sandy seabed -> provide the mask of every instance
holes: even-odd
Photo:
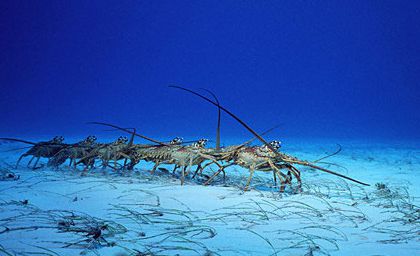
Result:
[[[327,160],[344,167],[325,164],[323,166],[371,184],[370,188],[361,186],[330,175],[302,167],[303,193],[295,193],[290,188],[282,195],[274,185],[271,174],[257,173],[252,183],[252,191],[242,192],[248,174],[248,170],[233,167],[227,170],[227,178],[224,182],[221,176],[211,186],[202,186],[203,180],[189,179],[181,187],[178,175],[160,170],[154,175],[149,175],[150,165],[142,163],[132,172],[119,173],[109,170],[97,169],[86,174],[63,167],[57,171],[45,167],[34,170],[25,167],[29,158],[22,161],[18,170],[12,167],[23,151],[7,151],[20,146],[15,143],[2,144],[0,156],[0,255],[246,255],[420,255],[420,210],[418,203],[420,192],[420,144],[401,145],[387,144],[367,144],[346,142],[341,153]],[[295,145],[286,149],[287,153],[306,159],[316,159],[334,150],[335,144],[315,142]]]

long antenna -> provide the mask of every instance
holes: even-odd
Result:
[[[12,138],[0,138],[0,140],[4,140],[11,141],[20,142],[33,145],[36,145],[37,143],[32,142],[24,140]]]
[[[220,135],[221,117],[221,111],[219,101],[215,94],[211,91],[207,89],[203,88],[200,88],[206,91],[212,95],[216,102],[218,106],[218,118],[216,134],[216,150],[220,150]]]
[[[136,128],[131,128],[133,131],[128,144],[130,148],[133,144],[134,142],[134,137],[136,133]]]
[[[149,141],[165,146],[169,145],[162,142],[156,140],[145,136],[143,135],[138,134],[135,132],[133,132],[128,129],[123,128],[112,124],[100,122],[87,122],[87,124],[91,124],[102,125],[112,127],[117,129],[120,130],[124,131],[131,134],[135,136],[137,136]]]
[[[312,162],[314,163],[318,162],[322,160],[333,156],[341,152],[342,148],[340,144],[336,144],[338,145],[338,150],[335,151],[335,152],[325,156],[314,161]]]
[[[241,120],[235,115],[225,108],[219,104],[200,94],[196,92],[189,89],[178,86],[170,86],[168,87],[175,88],[189,92],[205,100],[218,107],[222,110],[228,114],[236,120],[241,124],[249,131],[269,148],[274,152],[277,152],[268,142],[257,133],[254,130]]]
[[[246,141],[239,145],[238,148],[241,148],[248,144],[249,144],[256,139],[258,138],[254,137],[253,138]],[[279,127],[281,125],[277,125],[261,133],[261,137],[262,136],[266,134]]]
[[[281,156],[277,150],[276,150],[263,138],[244,122],[231,112],[219,104],[218,104],[210,99],[196,92],[189,89],[178,86],[170,86],[168,87],[175,88],[189,92],[201,98],[218,107],[229,115],[236,120],[263,143],[274,153],[278,156],[282,157]],[[309,163],[304,164],[315,169],[335,175],[352,181],[366,186],[369,186],[369,184],[364,183],[351,178],[341,174],[322,168]]]

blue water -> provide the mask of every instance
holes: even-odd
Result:
[[[67,143],[79,141],[89,135],[96,135],[99,142],[111,141],[124,133],[86,123],[93,121],[106,122],[129,128],[136,127],[138,133],[164,141],[180,136],[187,140],[210,138],[210,146],[214,146],[218,109],[200,98],[168,86],[183,86],[210,96],[202,87],[212,91],[224,106],[258,132],[279,126],[264,137],[268,140],[281,140],[283,152],[372,185],[363,187],[329,174],[296,165],[301,172],[303,193],[294,193],[295,177],[285,193],[277,193],[279,187],[273,187],[272,173],[257,171],[251,182],[251,191],[243,192],[250,171],[236,164],[226,170],[227,181],[219,176],[209,187],[202,184],[217,170],[214,165],[206,167],[204,174],[194,179],[188,174],[184,186],[180,185],[181,173],[172,173],[173,165],[161,165],[153,176],[149,172],[154,163],[141,161],[133,172],[92,169],[86,172],[68,169],[68,161],[57,169],[46,167],[48,159],[41,159],[37,170],[25,167],[30,160],[26,156],[15,169],[16,162],[28,145],[0,142],[0,255],[44,254],[67,255],[138,255],[154,251],[171,255],[214,255],[276,255],[413,255],[420,251],[418,242],[420,181],[418,174],[420,167],[420,1],[259,1],[243,0],[207,1],[142,0],[130,1],[37,1],[1,0],[0,8],[0,137],[12,137],[36,141],[46,141],[57,135],[65,136]],[[224,112],[221,124],[222,145],[231,145],[252,138],[251,134]],[[343,145],[340,154],[331,156],[338,148],[337,144]]]
[[[373,140],[411,141],[420,139],[420,14],[419,1],[218,1],[131,1],[127,2],[95,1],[0,1],[0,112],[1,116],[0,135],[19,137],[55,135],[76,136],[92,134],[117,136],[98,127],[86,125],[87,121],[106,121],[126,127],[137,127],[142,134],[161,138],[179,136],[193,139],[201,136],[214,138],[217,112],[214,107],[195,97],[167,87],[169,85],[181,85],[192,89],[207,88],[217,95],[222,104],[240,117],[258,132],[280,124],[280,128],[266,136],[273,139],[297,138],[301,139],[322,138]],[[222,121],[222,139],[231,137],[248,138],[250,134],[225,114]]]

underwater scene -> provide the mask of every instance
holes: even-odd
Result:
[[[59,255],[151,256],[158,255],[372,255],[419,255],[420,248],[420,3],[416,1],[163,1],[5,1],[0,2],[0,256]]]

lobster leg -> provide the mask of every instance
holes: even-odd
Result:
[[[153,175],[157,168],[160,164],[161,162],[158,160],[157,160],[154,166],[151,171],[152,176]]]
[[[176,171],[179,167],[179,165],[175,164],[174,168],[172,172],[174,175]]]
[[[280,192],[284,192],[285,186],[288,180],[286,176],[280,171],[281,167],[280,168],[274,164],[270,159],[268,162],[270,166],[273,170],[274,173],[279,177],[280,183]]]
[[[204,185],[208,185],[219,173],[223,171],[223,168],[220,169],[209,178],[204,184]]]
[[[34,161],[35,157],[36,156],[32,156],[32,158],[31,158],[26,166],[29,168],[32,162],[33,159]]]
[[[32,169],[36,169],[36,167],[40,159],[40,157],[38,157],[35,162],[34,167],[33,165]]]
[[[201,169],[202,167],[201,168],[201,163],[199,164],[198,165],[192,177],[193,180],[197,174]]]
[[[108,165],[108,160],[104,158],[102,160],[102,169],[105,169]]]
[[[277,172],[273,171],[273,177],[275,186],[277,183],[276,173]]]
[[[277,173],[278,177],[279,175],[280,183],[281,183],[280,190],[279,190],[281,193],[284,192],[285,188],[285,184],[288,182],[284,180],[288,179],[287,178],[284,174],[279,171]]]
[[[117,163],[118,159],[117,161],[117,156],[115,156],[114,161],[114,169],[116,172],[117,168]]]
[[[298,191],[301,192],[302,192],[302,184],[300,176],[300,171],[298,169],[291,165],[289,165],[289,167],[291,171],[291,172],[297,180],[298,182]]]
[[[203,166],[201,166],[201,164],[198,166],[193,176],[191,177],[194,178],[198,173],[199,172],[200,172],[200,176],[201,175],[204,169],[215,162],[212,162],[214,161],[210,162],[206,164]]]
[[[23,157],[27,156],[28,155],[24,154],[20,156],[16,164],[15,169],[17,169],[20,161],[24,158]]]
[[[73,170],[77,170],[77,159],[74,159],[72,166],[73,166]]]
[[[201,167],[201,163],[199,164],[200,168],[200,170],[197,166],[197,169],[193,176],[193,178],[195,177],[199,170],[201,175],[204,169],[208,166],[212,164],[216,164],[219,168],[219,170],[211,177],[204,183],[204,185],[208,185],[210,181],[216,177],[221,172],[223,172],[223,177],[225,181],[226,175],[224,169],[233,164],[226,165],[228,166],[223,166],[219,163],[217,161],[214,157],[204,154],[199,153],[200,156],[207,160],[212,161],[202,166],[204,167]]]
[[[255,164],[251,165],[249,170],[250,172],[249,178],[248,178],[246,186],[244,187],[244,191],[247,191],[249,188],[249,186],[251,182],[254,172],[255,166]]]
[[[192,164],[193,164],[193,159],[191,156],[190,159],[187,171],[186,172],[187,177],[188,176],[190,172]]]
[[[181,180],[181,185],[185,184],[184,183],[185,178],[185,174],[187,167],[188,166],[184,166],[182,167]]]
[[[123,162],[122,170],[128,169],[127,168],[127,164],[128,166],[127,162],[130,157],[130,156],[124,153],[120,153],[121,157],[125,158],[124,159],[124,164]]]
[[[285,180],[286,184],[290,184],[291,186],[292,176],[295,177],[298,182],[298,187],[297,189],[300,193],[301,191],[301,184],[300,171],[296,168],[293,166],[289,164],[282,164],[276,166],[280,169],[287,169],[288,171],[287,175],[281,174],[285,177],[286,181]]]

